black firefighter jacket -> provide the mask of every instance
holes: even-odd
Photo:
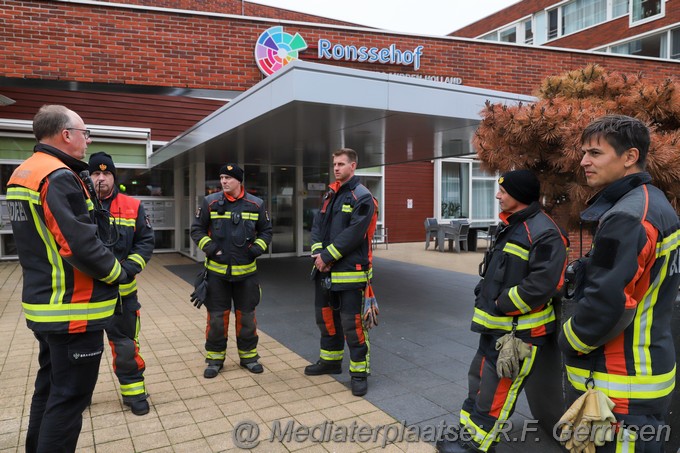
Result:
[[[540,209],[539,203],[535,202],[526,208],[511,215],[501,213],[501,223],[491,250],[485,257],[483,277],[475,290],[476,298],[471,330],[481,333],[501,336],[511,331],[515,323],[516,336],[532,344],[543,344],[546,336],[555,330],[555,316],[552,299],[562,287],[567,257],[567,240],[552,219]]]
[[[311,232],[312,246],[312,254],[320,253],[322,260],[326,263],[332,263],[331,272],[331,290],[337,291],[364,288],[372,276],[371,253],[371,241],[367,234],[373,220],[375,209],[373,196],[367,188],[360,183],[358,176],[354,176],[343,184],[336,182],[329,185],[330,190],[325,194],[321,209],[315,216]]]
[[[154,248],[154,233],[147,217],[143,206],[139,200],[125,194],[120,193],[115,187],[113,194],[108,198],[101,200],[102,206],[109,211],[110,215],[114,220],[119,236],[118,241],[112,246],[114,254],[128,275],[128,281],[120,284],[119,290],[127,310],[136,310],[140,308],[140,304],[135,296],[137,291],[137,284],[135,276],[143,270],[151,259]]]
[[[652,185],[649,174],[641,172],[623,178],[611,184],[589,201],[589,207],[581,213],[581,219],[588,222],[598,221],[590,253],[580,260],[581,266],[577,274],[574,298],[577,302],[574,314],[563,326],[559,341],[560,349],[564,352],[568,379],[576,390],[585,391],[587,381],[591,378],[595,389],[602,390],[615,403],[614,414],[665,414],[675,385],[676,371],[674,346],[671,331],[672,307],[680,285],[680,223],[677,215],[662,192]]]
[[[272,225],[262,199],[246,192],[243,188],[241,194],[236,198],[230,197],[222,191],[206,196],[197,212],[191,228],[191,238],[206,255],[205,267],[210,271],[234,281],[242,280],[256,273],[256,258],[266,251],[272,239]],[[215,254],[221,249],[222,255]]]
[[[87,169],[87,164],[76,159],[51,146],[38,143],[33,154],[14,171],[8,183],[7,200],[16,245],[23,272],[22,303],[28,327],[35,331],[50,333],[79,333],[102,330],[113,313],[118,299],[118,280],[124,280],[128,277],[116,258],[97,237],[97,229],[92,212],[93,204],[85,187],[76,172]]]

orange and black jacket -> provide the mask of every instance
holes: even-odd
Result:
[[[112,314],[118,300],[118,280],[127,278],[118,261],[96,236],[97,229],[92,216],[93,204],[77,173],[88,168],[87,164],[71,157],[53,147],[38,143],[33,155],[16,169],[8,182],[7,201],[12,227],[23,275],[22,303],[28,327],[35,331],[50,333],[79,333],[103,329]]]
[[[197,211],[191,229],[191,238],[206,255],[205,266],[209,271],[220,275],[231,281],[242,280],[257,273],[256,258],[266,251],[272,239],[272,225],[262,199],[246,192],[242,187],[241,193],[235,198],[222,191],[206,196],[201,207]],[[216,253],[222,251],[221,256]]]
[[[124,194],[119,193],[118,189],[114,188],[113,195],[101,201],[103,208],[107,210],[115,223],[119,236],[118,240],[112,247],[114,255],[120,262],[128,277],[128,281],[120,284],[119,290],[127,308],[131,310],[141,308],[136,298],[137,286],[135,276],[144,269],[152,257],[154,246],[154,233],[147,217],[143,206],[139,200]]]
[[[541,210],[538,202],[534,202],[526,208],[511,215],[501,213],[501,222],[491,249],[485,256],[483,278],[475,289],[476,300],[472,324],[472,331],[500,336],[515,330],[517,337],[533,344],[543,344],[546,336],[555,330],[555,315],[552,301],[564,283],[563,275],[566,266],[568,241],[554,221]]]
[[[589,254],[582,259],[576,282],[575,298],[577,302],[574,314],[564,323],[559,339],[559,345],[564,354],[568,379],[575,389],[584,392],[587,383],[604,392],[616,404],[612,412],[620,414],[665,414],[675,385],[676,371],[675,354],[671,328],[672,309],[680,284],[680,223],[677,215],[662,192],[652,185],[649,174],[642,172],[627,176],[611,184],[589,201],[589,207],[581,213],[581,220],[588,222],[598,222]]]
[[[337,182],[333,183],[324,197],[321,209],[315,216],[311,233],[312,244],[311,249],[313,255],[319,253],[325,263],[332,263],[331,272],[331,290],[337,291],[364,288],[372,276],[371,255],[371,240],[369,233],[375,210],[374,198],[368,189],[360,183],[356,175],[341,185]]]

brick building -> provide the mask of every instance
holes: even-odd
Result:
[[[310,219],[329,180],[329,152],[342,145],[359,151],[361,177],[381,201],[381,222],[389,228],[391,242],[422,241],[424,218],[467,217],[480,226],[496,220],[495,178],[480,171],[470,144],[484,101],[512,103],[531,100],[532,91],[544,77],[598,62],[609,70],[644,72],[649,79],[662,80],[680,73],[679,63],[580,50],[530,46],[446,36],[438,37],[393,33],[240,1],[210,1],[166,0],[152,3],[139,0],[107,1],[94,0],[42,1],[0,0],[0,18],[3,22],[0,83],[0,169],[1,188],[0,258],[15,256],[12,234],[4,206],[5,185],[14,168],[32,152],[31,118],[43,103],[62,103],[79,113],[93,133],[89,152],[104,150],[115,156],[119,180],[130,194],[141,197],[153,219],[158,249],[177,251],[200,258],[188,235],[189,223],[202,196],[218,188],[217,171],[225,161],[237,161],[246,167],[246,187],[266,200],[275,226],[274,256],[304,255],[309,249]],[[666,15],[671,11],[676,0],[664,2]],[[282,69],[266,75],[279,64]]]

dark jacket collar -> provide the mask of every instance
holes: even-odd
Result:
[[[633,189],[641,185],[651,183],[651,176],[646,172],[638,172],[624,177],[612,183],[590,198],[587,202],[588,208],[581,212],[581,220],[588,222],[597,221],[606,212],[622,197]]]
[[[42,152],[46,154],[51,155],[57,158],[78,174],[84,170],[88,170],[88,164],[73,157],[54,147],[42,143],[38,143],[34,148],[34,152]]]
[[[353,190],[358,186],[359,182],[359,176],[355,175],[348,180],[344,184],[340,185],[338,181],[336,181],[328,186],[337,193],[348,190]]]

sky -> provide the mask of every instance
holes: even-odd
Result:
[[[431,35],[444,35],[496,12],[520,0],[476,0],[472,1],[456,0],[248,0],[251,2],[322,16],[392,31]]]

